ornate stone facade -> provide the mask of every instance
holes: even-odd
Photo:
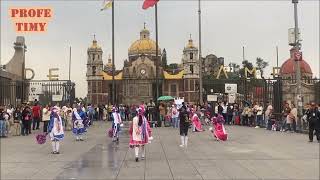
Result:
[[[140,38],[133,43],[128,50],[128,60],[124,60],[124,67],[120,70],[115,70],[115,91],[116,102],[119,104],[136,104],[142,101],[147,102],[156,100],[156,68],[158,64],[159,90],[160,95],[169,95],[175,97],[184,97],[186,102],[197,103],[199,100],[199,68],[198,49],[193,43],[191,36],[184,49],[181,64],[176,64],[176,68],[172,70],[172,66],[166,64],[166,53],[162,57],[161,49],[158,47],[158,59],[156,56],[156,42],[150,38],[150,32],[144,27],[140,34]],[[94,39],[92,46],[88,50],[87,78],[88,82],[88,98],[91,103],[98,104],[107,104],[111,103],[112,93],[112,66],[110,57],[106,66],[102,66],[102,51]],[[91,60],[94,55],[97,57],[95,61]],[[94,66],[96,70],[96,74],[93,73]],[[103,71],[100,67],[104,67]]]

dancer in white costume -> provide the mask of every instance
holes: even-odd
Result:
[[[52,111],[50,117],[50,121],[48,126],[48,130],[52,143],[52,154],[59,154],[60,145],[60,141],[64,138],[64,132],[63,127],[62,120],[59,114],[59,108],[55,106],[55,107],[52,108]]]

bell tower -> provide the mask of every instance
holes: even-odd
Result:
[[[183,55],[182,60],[184,72],[184,96],[186,101],[189,102],[194,103],[198,103],[199,101],[199,73],[199,66],[198,51],[197,47],[194,46],[193,41],[191,35],[190,36],[190,40],[189,38],[188,42],[183,51]]]
[[[182,60],[184,69],[184,78],[199,78],[199,66],[198,53],[198,49],[194,46],[193,41],[191,36],[190,34],[190,38],[186,47],[184,48],[183,52],[183,56]]]
[[[100,46],[98,46],[97,42],[94,34],[94,40],[92,41],[92,45],[88,48],[87,53],[88,58],[87,59],[87,80],[102,80],[102,75],[103,65],[102,56],[103,52]]]
[[[97,42],[94,34],[94,38],[92,42],[92,45],[88,48],[87,53],[87,71],[86,75],[88,84],[88,91],[87,97],[89,102],[93,104],[98,104],[103,101],[102,92],[103,92],[102,88],[103,74],[102,75],[103,67],[103,63],[102,56],[103,52],[100,46],[98,46]]]

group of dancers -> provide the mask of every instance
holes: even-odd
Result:
[[[195,110],[195,109],[187,107],[183,101],[181,108],[179,109],[180,127],[180,134],[181,142],[180,147],[187,147],[188,141],[188,130],[190,126],[190,123],[192,123],[192,131],[195,132],[202,132],[205,130],[203,129],[202,124],[198,115]],[[206,114],[207,118],[211,120],[212,125],[213,126],[209,128],[214,138],[218,141],[225,141],[228,139],[228,135],[225,129],[224,124],[225,120],[221,113],[219,113],[210,118],[210,114]]]
[[[64,128],[62,119],[60,113],[60,108],[56,106],[55,106],[51,108],[50,120],[48,124],[48,133],[52,143],[52,154],[59,154],[60,144],[60,140],[61,142],[64,138]],[[90,124],[90,120],[87,115],[87,113],[83,111],[82,106],[79,104],[77,107],[72,110],[72,131],[75,136],[76,141],[84,141],[84,136]]]
[[[136,109],[136,113],[129,127],[129,133],[130,137],[129,146],[130,148],[134,149],[136,162],[145,158],[145,146],[150,143],[153,138],[151,129],[148,121],[145,115],[145,108],[142,104]],[[192,125],[192,131],[196,132],[200,132],[204,131],[200,120],[197,114],[193,109],[188,107],[183,103],[179,109],[180,129],[181,144],[180,147],[187,147],[188,143],[188,130],[190,126],[190,122]],[[50,121],[48,125],[48,131],[50,138],[52,142],[52,154],[59,154],[60,141],[64,139],[64,133],[62,120],[59,114],[59,107],[56,106],[51,109]],[[87,115],[82,109],[81,105],[78,105],[77,108],[73,108],[72,117],[73,126],[72,131],[75,136],[76,141],[83,141],[84,134],[86,133],[90,123],[90,120]],[[213,128],[209,128],[213,135],[217,140],[225,141],[228,137],[224,127],[224,117],[220,114],[216,114],[218,115],[212,117],[211,120]],[[116,107],[112,107],[112,128],[108,130],[109,135],[112,139],[112,141],[117,142],[119,141],[119,133],[122,126],[123,128],[122,120],[119,111]]]

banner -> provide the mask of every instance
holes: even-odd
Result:
[[[38,83],[40,84],[36,83],[37,84],[31,83],[29,86],[29,95],[36,95],[43,94],[42,85],[43,84]]]
[[[52,101],[57,102],[58,102],[62,101],[63,95],[52,95]]]
[[[29,102],[34,102],[36,100],[40,101],[39,100],[39,95],[31,94],[29,94],[28,99]]]
[[[225,84],[225,93],[237,93],[237,84]]]
[[[207,101],[210,102],[216,102],[218,98],[218,96],[216,95],[207,95]]]

